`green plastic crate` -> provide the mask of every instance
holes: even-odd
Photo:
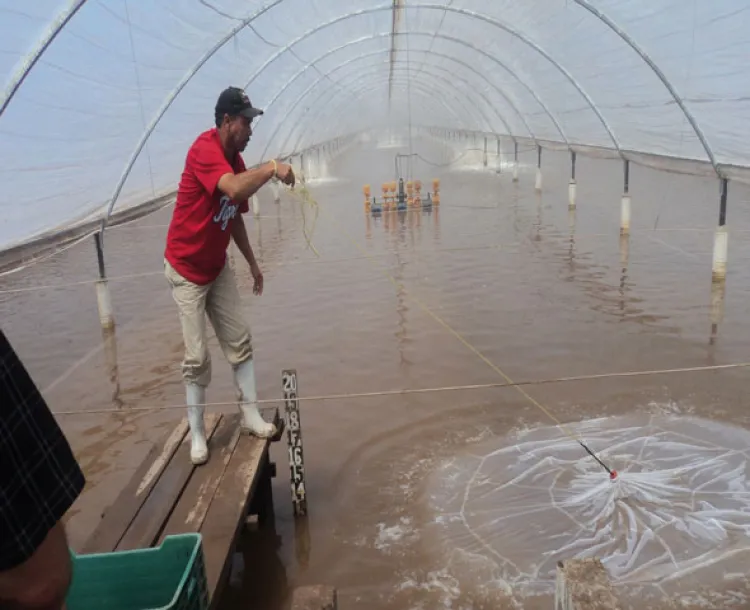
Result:
[[[208,597],[201,534],[186,534],[166,537],[160,547],[110,553],[79,555],[72,554],[73,566],[73,580],[67,599],[67,610],[208,610]]]

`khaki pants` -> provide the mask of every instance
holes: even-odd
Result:
[[[198,285],[190,282],[183,277],[165,260],[165,275],[171,287],[173,298],[177,304],[182,328],[185,351],[182,367],[183,377],[186,383],[191,383],[206,387],[211,382],[211,360],[207,345],[206,314],[210,321],[225,356],[233,367],[253,357],[251,332],[242,315],[240,297],[233,272],[227,262],[218,277],[209,285]]]

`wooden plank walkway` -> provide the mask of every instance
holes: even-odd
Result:
[[[187,420],[183,419],[160,445],[151,450],[113,504],[105,511],[100,522],[80,552],[85,553],[108,552],[158,546],[167,535],[200,531],[203,537],[203,547],[211,608],[215,607],[226,580],[237,540],[249,514],[255,514],[261,524],[272,516],[271,479],[275,474],[275,467],[269,460],[270,443],[279,440],[283,432],[284,422],[276,411],[275,420],[279,432],[272,441],[240,433],[240,413],[226,415],[211,413],[206,415],[205,421],[210,457],[207,463],[196,468],[189,459],[190,441]]]

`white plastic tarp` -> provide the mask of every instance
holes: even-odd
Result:
[[[253,102],[267,110],[245,155],[247,163],[298,150],[345,133],[371,129],[440,126],[702,160],[718,164],[750,165],[749,47],[749,4],[743,0],[525,0],[400,0],[395,11],[392,0],[176,0],[153,2],[130,0],[0,0],[0,67],[3,79],[0,122],[0,173],[3,185],[0,201],[0,248],[93,214],[103,214],[122,180],[116,211],[175,189],[187,148],[199,132],[213,125],[213,107],[219,91],[230,84],[246,87]]]

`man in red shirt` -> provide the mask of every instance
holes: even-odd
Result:
[[[246,170],[241,154],[249,142],[252,120],[264,112],[254,107],[242,89],[229,87],[220,94],[215,109],[215,127],[200,134],[188,151],[167,236],[165,254],[165,273],[179,311],[185,348],[182,371],[186,389],[188,417],[192,437],[191,459],[195,465],[205,463],[208,458],[204,424],[205,394],[211,379],[211,361],[207,346],[206,317],[210,320],[225,356],[233,368],[235,382],[241,393],[242,429],[266,439],[276,433],[275,425],[265,422],[258,410],[251,333],[242,316],[240,296],[233,273],[227,262],[227,248],[232,238],[249,265],[254,281],[254,294],[261,295],[263,290],[263,277],[250,245],[242,215],[248,212],[248,199],[273,177],[291,186],[296,182],[291,166],[274,160]]]

